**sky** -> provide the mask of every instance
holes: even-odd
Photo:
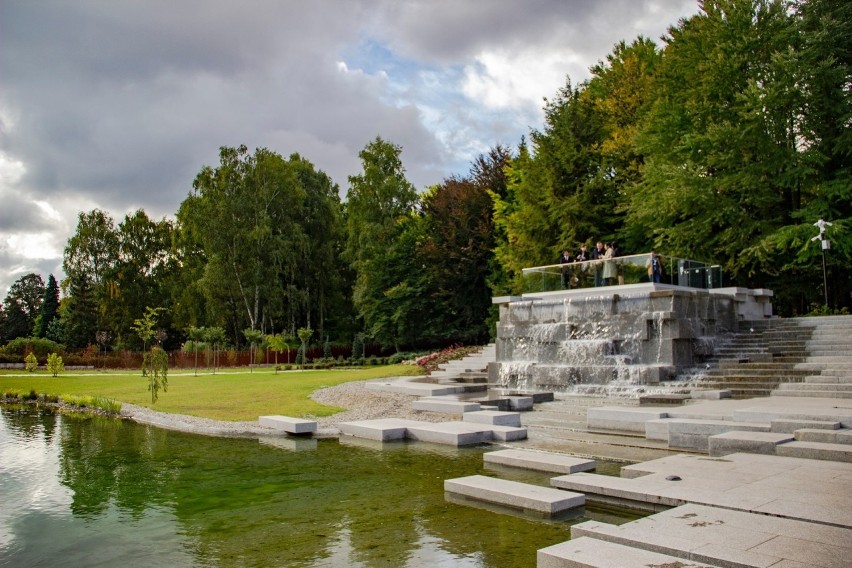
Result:
[[[286,157],[296,151],[337,182],[344,200],[349,177],[362,171],[358,152],[378,136],[401,147],[401,158],[409,180],[420,191],[453,175],[467,175],[472,160],[498,144],[514,149],[525,134],[543,127],[543,99],[554,98],[569,78],[574,86],[589,78],[589,68],[607,56],[618,41],[631,41],[641,34],[658,42],[672,24],[699,11],[696,0],[38,0],[0,0],[0,295],[18,278],[31,272],[63,278],[62,255],[68,238],[74,234],[79,212],[103,209],[118,223],[128,214],[142,207],[154,220],[173,216],[203,166],[217,167],[220,146],[265,147]]]

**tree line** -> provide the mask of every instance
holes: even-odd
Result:
[[[624,253],[657,252],[721,264],[727,285],[774,288],[776,311],[785,315],[802,314],[823,303],[821,252],[813,223],[822,218],[832,222],[828,254],[829,305],[849,308],[852,291],[852,224],[852,12],[835,0],[706,0],[698,13],[671,26],[659,45],[644,37],[618,43],[607,57],[591,68],[591,78],[577,85],[569,81],[544,105],[544,123],[511,149],[499,144],[474,159],[467,175],[452,176],[418,194],[406,177],[400,147],[378,136],[360,151],[361,172],[349,177],[345,201],[331,178],[297,153],[286,158],[267,148],[221,147],[218,166],[203,166],[173,219],[153,220],[141,209],[117,223],[101,210],[80,213],[76,232],[65,248],[62,304],[37,275],[26,275],[11,287],[0,315],[0,338],[8,340],[25,331],[78,347],[96,343],[98,331],[113,344],[138,349],[131,325],[150,307],[161,307],[166,344],[177,348],[192,327],[221,327],[236,347],[245,344],[245,329],[294,336],[298,328],[311,328],[317,341],[371,341],[392,349],[488,341],[495,316],[490,296],[522,292],[522,268],[553,263],[560,250],[599,240],[618,241]],[[48,299],[57,308],[45,316]]]

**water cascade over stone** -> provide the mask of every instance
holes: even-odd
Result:
[[[650,283],[571,291],[549,292],[493,299],[500,305],[500,319],[497,327],[496,362],[489,364],[489,380],[509,389],[618,394],[634,394],[639,391],[654,392],[653,385],[661,385],[712,356],[717,337],[737,331],[740,322],[771,317],[770,291],[729,288],[705,290]]]

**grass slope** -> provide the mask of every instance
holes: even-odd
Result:
[[[311,393],[319,389],[349,382],[385,377],[421,374],[421,367],[409,365],[392,365],[341,370],[288,371],[275,374],[274,370],[257,369],[252,373],[245,371],[221,371],[216,374],[200,374],[196,377],[190,372],[170,373],[168,379],[168,392],[160,392],[158,400],[153,406],[147,389],[148,379],[139,373],[67,372],[55,378],[46,373],[0,372],[0,394],[12,391],[27,393],[31,390],[48,394],[101,396],[162,411],[228,421],[253,420],[262,415],[278,414],[296,417],[312,416],[328,416],[342,409],[316,403],[308,398]]]

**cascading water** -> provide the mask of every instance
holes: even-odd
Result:
[[[511,302],[502,306],[497,336],[497,361],[492,368],[492,379],[503,388],[632,396],[638,393],[670,392],[673,385],[669,381],[714,353],[716,333],[731,330],[721,323],[735,321],[730,314],[720,314],[719,309],[731,311],[732,302],[722,302],[705,292],[670,290],[619,295],[614,288],[610,293],[595,293],[590,295]]]

